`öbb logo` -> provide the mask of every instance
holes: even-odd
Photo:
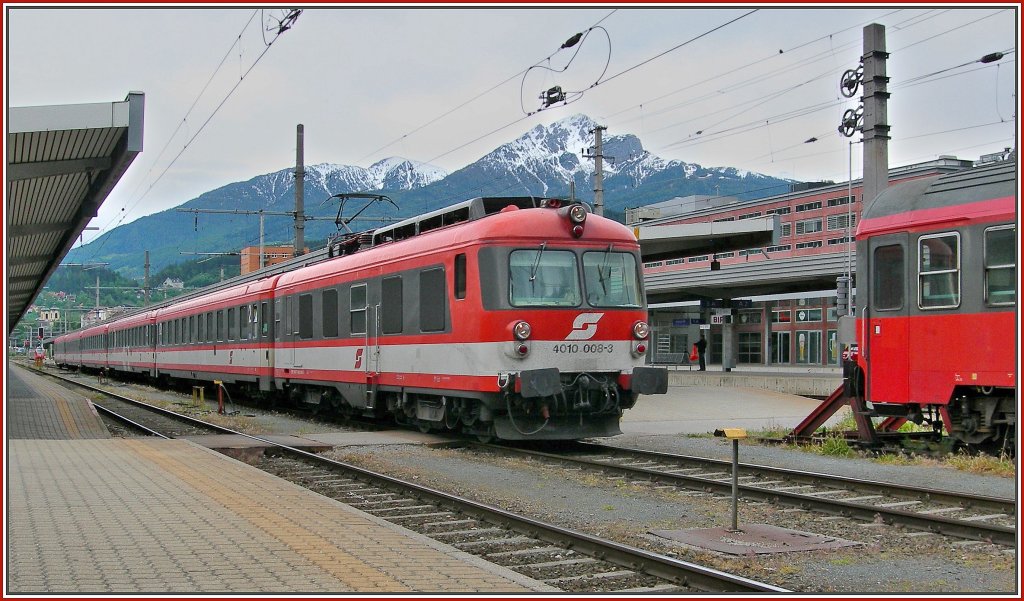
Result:
[[[598,321],[604,316],[604,313],[582,313],[574,319],[572,331],[566,336],[565,340],[589,340],[596,334]]]
[[[356,349],[355,358],[355,362],[354,369],[357,369],[361,367],[363,354],[364,349],[360,348]]]

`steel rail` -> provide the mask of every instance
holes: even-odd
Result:
[[[885,482],[853,478],[844,476],[802,471],[758,464],[740,463],[739,467],[748,473],[759,472],[810,484],[842,486],[858,491],[871,492],[881,489],[892,491],[901,496],[922,500],[954,504],[1012,514],[1016,508],[1016,500],[1001,497],[987,496]],[[581,447],[593,452],[606,453],[622,452],[639,456],[675,461],[688,461],[696,463],[710,464],[731,470],[731,461],[725,460],[676,454],[625,447],[610,446],[591,443],[576,443]]]
[[[101,413],[112,419],[142,431],[151,436],[168,439],[169,437],[155,430],[154,430],[118,413],[111,409],[97,404],[93,402],[92,405]]]
[[[769,489],[741,483],[738,488],[744,497],[805,509],[813,509],[829,514],[868,521],[879,520],[888,524],[897,524],[915,529],[966,539],[984,541],[1008,546],[1016,545],[1017,537],[1015,528],[991,524],[962,521],[935,515],[923,515],[909,511],[804,495],[787,491]],[[718,480],[683,474],[677,474],[633,466],[625,466],[602,462],[568,457],[556,454],[510,447],[467,442],[465,446],[485,448],[502,452],[538,457],[571,464],[636,476],[642,476],[654,481],[701,489],[731,495],[732,485],[730,479]]]

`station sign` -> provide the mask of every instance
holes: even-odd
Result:
[[[752,308],[753,304],[753,301],[749,299],[734,299],[727,302],[721,299],[702,299],[699,306],[703,309],[712,308],[712,309],[725,308]]]

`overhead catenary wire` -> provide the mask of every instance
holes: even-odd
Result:
[[[136,206],[141,202],[192,144],[209,124],[250,73],[260,62],[280,36],[285,29],[278,32],[265,46],[263,50],[255,60],[221,100],[198,129],[185,143],[182,148],[145,191],[132,205],[128,210],[123,210],[115,228],[122,223]],[[92,254],[93,258],[102,249],[108,237],[107,237]],[[293,23],[298,14],[290,21]],[[251,18],[246,26],[251,23]]]

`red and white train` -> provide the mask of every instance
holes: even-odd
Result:
[[[60,366],[139,373],[154,378],[223,382],[253,398],[282,399],[352,415],[387,417],[428,430],[462,431],[486,439],[575,439],[618,434],[621,415],[641,395],[667,392],[667,370],[644,365],[649,335],[638,242],[627,227],[589,212],[584,204],[528,198],[478,198],[345,240],[334,258],[157,307],[55,339],[54,358]]]
[[[875,414],[944,426],[951,436],[970,446],[997,451],[1010,450],[1016,441],[1017,331],[1017,161],[1005,161],[993,165],[909,182],[887,189],[864,208],[856,234],[857,258],[857,354],[845,364],[848,392],[863,398]]]

